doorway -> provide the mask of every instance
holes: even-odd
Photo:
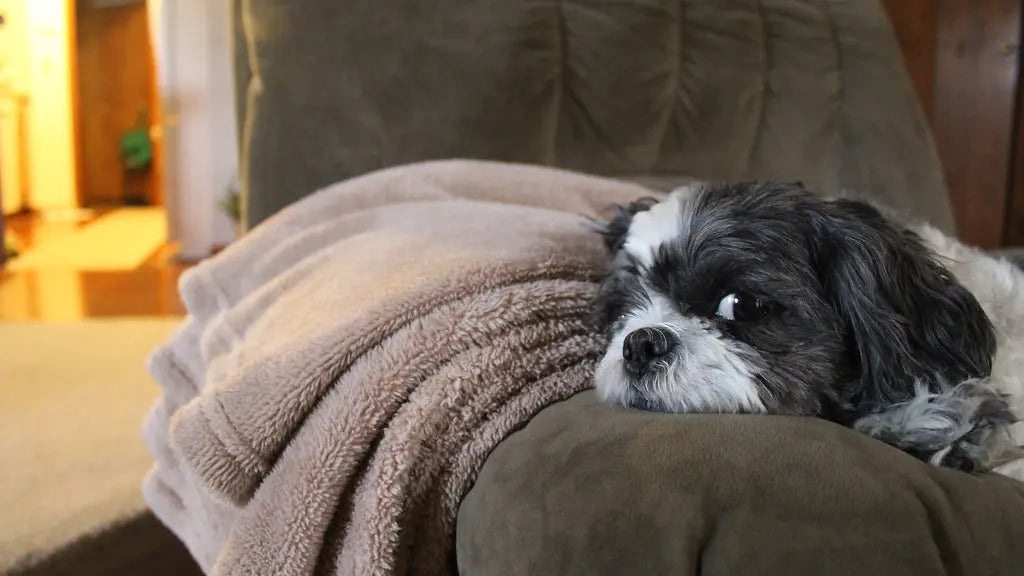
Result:
[[[153,52],[146,0],[0,0],[0,12],[26,31],[22,36],[7,35],[8,44],[21,37],[18,50],[4,53],[25,63],[24,90],[19,94],[26,135],[22,146],[10,146],[27,167],[21,175],[5,170],[0,171],[4,183],[20,178],[18,185],[0,188],[0,197],[6,205],[9,198],[23,200],[3,210],[9,260],[0,269],[0,320],[74,319],[97,316],[180,312],[175,286],[183,268],[176,260],[176,246],[170,241],[161,172],[157,81],[157,65]],[[17,140],[8,108],[0,108],[4,143]],[[2,168],[20,165],[4,152]]]
[[[80,207],[97,207],[127,205],[161,206],[163,198],[159,174],[157,144],[150,137],[151,127],[159,124],[155,66],[145,0],[78,0],[75,4],[75,46],[77,74],[77,132],[79,165],[78,192]]]

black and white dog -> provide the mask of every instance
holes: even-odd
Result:
[[[824,200],[798,184],[758,182],[729,185],[694,185],[677,190],[662,200],[642,199],[621,208],[599,228],[613,257],[611,270],[600,287],[597,305],[600,322],[608,329],[611,343],[594,376],[597,393],[606,401],[647,410],[670,412],[770,413],[819,416],[856,429],[934,464],[970,471],[985,471],[994,464],[995,446],[1016,444],[1010,438],[1024,373],[1024,289],[1019,270],[962,245],[929,227],[905,228],[867,204],[847,199]]]

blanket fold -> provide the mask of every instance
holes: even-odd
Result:
[[[150,371],[164,391],[142,428],[156,462],[142,489],[151,509],[184,541],[205,571],[214,574],[373,574],[454,572],[453,539],[457,508],[490,450],[540,410],[589,386],[592,369],[605,344],[588,320],[588,308],[606,256],[581,216],[651,193],[639,186],[552,169],[476,161],[441,161],[399,167],[356,178],[324,190],[281,212],[219,255],[187,272],[180,287],[189,315],[177,332],[150,357]]]

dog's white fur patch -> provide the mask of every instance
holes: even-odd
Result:
[[[625,372],[622,350],[626,335],[641,328],[660,327],[671,330],[679,339],[680,351],[668,365],[657,371],[655,378],[647,384],[642,395],[644,400],[659,405],[664,412],[683,412],[764,413],[766,409],[760,397],[755,378],[758,368],[752,361],[756,354],[745,354],[740,344],[722,338],[714,329],[695,318],[682,315],[674,303],[659,294],[649,292],[650,304],[630,313],[621,329],[617,331],[596,371],[595,382],[598,395],[603,401],[623,405],[633,405],[641,395]]]
[[[644,266],[651,266],[657,249],[665,242],[687,236],[691,228],[694,212],[686,205],[694,200],[693,189],[684,187],[674,191],[666,198],[646,211],[635,214],[623,247],[626,252],[634,257]]]

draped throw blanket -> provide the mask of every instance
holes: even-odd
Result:
[[[145,421],[144,434],[156,461],[142,488],[151,508],[186,544],[207,574],[405,574],[441,574],[454,572],[453,538],[458,507],[491,449],[545,407],[590,386],[593,365],[606,344],[590,322],[588,308],[607,255],[582,216],[651,193],[640,186],[551,169],[475,161],[443,161],[409,165],[374,173],[327,188],[288,208],[182,278],[181,293],[189,314],[175,335],[151,355],[150,370],[164,392]]]

